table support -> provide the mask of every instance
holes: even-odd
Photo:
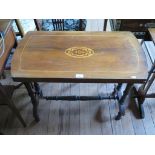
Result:
[[[39,100],[37,101],[36,97],[32,89],[32,87],[31,83],[25,82],[24,84],[27,90],[29,95],[31,98],[32,103],[33,107],[33,115],[35,119],[36,122],[39,122],[40,121],[37,109],[38,109],[38,106]]]
[[[118,85],[114,85],[114,89],[112,93],[113,96],[117,97],[118,93],[117,95],[118,90],[119,92],[120,90],[121,89],[123,84],[121,83],[116,84]]]
[[[119,110],[118,114],[115,119],[116,120],[120,120],[122,116],[126,115],[125,114],[125,109],[124,101],[127,96],[128,95],[131,88],[133,84],[127,84],[127,85],[123,93],[122,92],[122,87],[123,83],[119,83],[117,86],[116,84],[114,90],[112,94],[108,96],[106,95],[105,97],[104,95],[100,96],[43,96],[43,95],[38,83],[36,83],[36,82],[32,84],[31,82],[25,82],[24,84],[27,89],[28,93],[31,98],[31,99],[33,106],[33,115],[37,123],[40,120],[39,117],[37,110],[38,109],[38,105],[39,101],[37,100],[37,96],[38,96],[43,99],[50,100],[66,100],[70,101],[81,100],[85,101],[90,100],[98,100],[113,99],[117,99],[118,101],[119,106]],[[35,89],[34,91],[32,90]]]
[[[118,84],[117,89],[117,98],[119,106],[119,110],[118,114],[115,118],[115,120],[120,120],[123,115],[124,117],[125,113],[125,108],[126,110],[124,103],[124,102],[126,98],[129,93],[130,90],[132,86],[132,84],[127,84],[127,85],[123,93],[122,92],[121,90],[122,84]]]
[[[144,86],[146,84],[142,85],[138,88],[135,86],[133,87],[134,95],[134,96],[132,97],[137,98],[139,111],[140,113],[140,118],[142,118],[142,120],[145,116],[144,107],[143,109],[143,104],[145,100],[145,98],[147,98],[148,97],[149,99],[149,95],[152,95],[150,94],[149,93],[147,97],[147,95],[145,91]]]
[[[145,97],[140,97],[142,98],[138,98],[138,104],[139,108],[140,116],[142,119],[146,116],[145,115],[143,104],[145,100]]]
[[[78,101],[78,100],[82,101],[97,100],[102,100],[113,99],[117,99],[117,98],[111,95],[107,96],[108,95],[101,95],[103,96],[100,95],[98,96],[43,96],[42,99],[51,100],[58,100],[56,101],[60,100],[73,101]]]
[[[34,86],[36,94],[40,96],[41,98],[43,95],[43,94],[41,89],[38,83],[36,82],[34,82]]]

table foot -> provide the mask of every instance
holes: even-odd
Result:
[[[123,115],[124,117],[125,113],[125,106],[123,105],[119,105],[119,111],[116,117],[115,116],[115,120],[120,120]]]
[[[132,84],[127,84],[126,88],[125,89],[122,94],[121,87],[121,83],[119,89],[117,89],[117,97],[119,106],[119,110],[118,114],[115,118],[115,120],[120,120],[122,116],[126,115],[125,114],[125,110],[126,110],[124,103],[124,102],[126,98],[129,93],[130,90],[132,86]]]
[[[138,88],[136,87],[133,88],[135,97],[136,97],[138,102],[138,106],[140,117],[142,120],[145,116],[145,114],[143,104],[145,100],[145,94],[144,89],[142,86]]]
[[[140,117],[142,120],[145,116],[145,114],[143,104],[145,100],[145,95],[143,91],[143,89],[141,86],[138,91],[138,96],[139,94],[138,99],[138,103],[140,115]]]
[[[143,104],[139,104],[139,108],[140,116],[141,119],[145,118],[145,114]]]
[[[115,120],[120,120],[122,117],[123,115],[124,117],[125,113],[118,112],[117,117],[116,115]]]

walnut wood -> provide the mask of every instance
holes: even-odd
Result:
[[[12,69],[11,71],[13,79],[17,81],[37,81],[64,82],[123,82],[135,82],[140,83],[146,81],[147,73],[147,67],[145,58],[144,53],[142,49],[137,40],[132,33],[128,32],[62,32],[58,31],[50,32],[45,32],[39,31],[37,32],[30,32],[26,34],[24,38],[20,43],[14,54],[12,64]],[[77,58],[71,57],[65,54],[65,50],[72,47],[86,47],[94,50],[94,54],[92,56],[83,58]],[[75,74],[83,74],[84,78],[77,79]]]
[[[11,25],[12,24],[12,20],[3,19],[3,21],[1,18],[0,23],[0,31],[4,33],[5,43],[5,52],[1,58],[0,59],[0,76],[3,73],[4,67],[7,59],[9,55],[11,50],[16,42],[16,40],[14,32]],[[1,42],[2,44],[1,40],[2,41],[0,37],[0,52],[2,51]]]

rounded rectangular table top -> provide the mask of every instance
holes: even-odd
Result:
[[[38,31],[36,32],[28,32],[20,43],[14,54],[12,64],[11,71],[13,79],[17,81],[25,81],[29,80],[42,81],[58,81],[63,82],[67,81],[100,82],[118,82],[122,80],[123,82],[135,81],[139,83],[146,81],[147,73],[147,66],[145,57],[142,49],[137,40],[132,33],[128,32],[72,32],[58,31],[48,32]]]

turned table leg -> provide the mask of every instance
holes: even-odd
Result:
[[[36,122],[40,121],[38,113],[38,107],[39,101],[37,101],[37,99],[34,92],[33,92],[31,83],[25,82],[24,84],[27,90],[29,95],[31,98],[32,103],[33,107],[33,115],[35,119]]]
[[[119,87],[117,94],[118,102],[119,106],[119,110],[118,114],[115,118],[115,120],[120,120],[123,115],[124,117],[125,113],[125,108],[126,110],[124,103],[124,102],[126,98],[129,93],[130,90],[132,86],[132,84],[127,84],[127,85],[123,93],[121,93],[121,87]]]
[[[38,83],[36,82],[34,82],[34,86],[36,94],[40,96],[41,98],[43,95],[43,94],[41,89]]]
[[[137,98],[139,111],[140,113],[140,118],[142,118],[142,120],[145,116],[145,114],[143,104],[145,100],[146,96],[146,95],[143,85],[142,86],[138,88],[136,87],[137,86],[133,87],[134,93],[135,96],[133,97]]]
[[[117,92],[121,90],[119,89],[121,89],[123,84],[121,83],[116,84],[118,85],[114,85],[114,89],[112,93],[112,96],[117,96]]]

